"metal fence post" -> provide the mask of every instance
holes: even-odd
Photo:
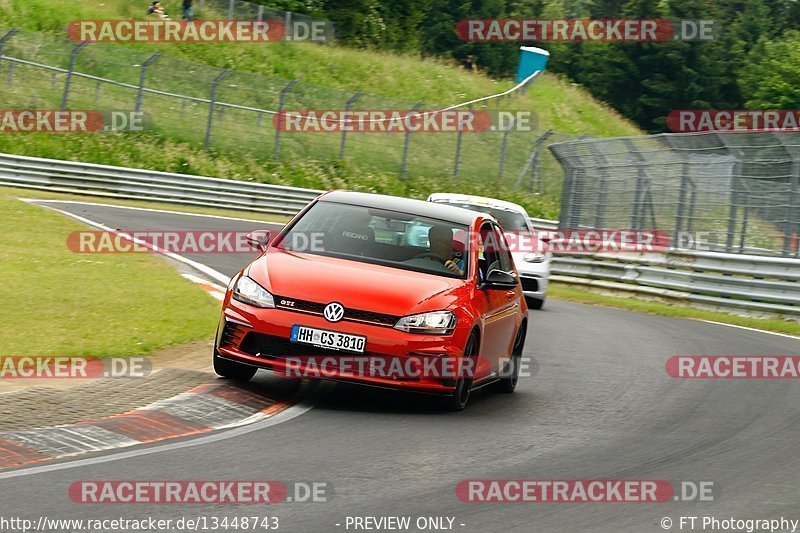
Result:
[[[515,118],[512,118],[510,124],[503,133],[503,138],[502,142],[500,158],[498,174],[498,179],[502,179],[504,174],[508,141],[508,137],[515,124]]]
[[[800,178],[800,161],[793,156],[791,168],[791,176],[789,184],[789,189],[788,202],[785,209],[785,215],[784,238],[782,255],[788,256],[791,250],[793,236],[796,231],[797,226],[797,222],[796,218],[797,214],[798,181]]]
[[[284,17],[284,31],[285,39],[291,35],[292,39],[295,37],[293,31],[290,32],[292,17],[292,12],[286,11]]]
[[[290,82],[280,91],[278,109],[278,121],[276,129],[273,158],[277,160],[279,158],[280,146],[281,129],[283,125],[283,115],[282,113],[285,102],[285,96],[300,79],[295,79]]]
[[[409,148],[411,131],[407,131],[405,135],[402,160],[400,173],[400,177],[402,180],[405,176],[407,168],[407,163]],[[409,111],[416,111],[420,109],[424,102],[419,102]]]
[[[13,28],[4,35],[0,40],[0,59],[2,59],[4,50],[6,43],[20,30]],[[8,84],[12,85],[13,83],[14,62],[9,62],[9,75]]]
[[[540,158],[541,146],[546,139],[553,134],[553,130],[548,130],[536,139],[533,144],[533,148],[529,157],[525,165],[518,176],[516,182],[516,186],[520,186],[523,178],[527,171],[531,170],[531,178],[530,189],[533,190],[535,186],[535,180],[539,179],[538,187],[539,191],[537,192],[541,192],[541,179],[538,175],[538,168],[540,165]]]
[[[739,197],[740,197],[739,184],[740,179],[741,165],[738,163],[734,165],[734,175],[731,180],[730,201],[728,213],[728,219],[726,239],[725,250],[730,253],[733,249],[736,227],[736,221],[738,217]]]
[[[81,50],[91,43],[88,41],[84,41],[74,47],[70,53],[69,69],[66,78],[63,93],[61,107],[62,111],[66,110],[68,106],[69,93],[71,84],[71,80],[78,54]]]
[[[135,109],[136,113],[141,112],[143,102],[144,87],[146,75],[146,71],[149,66],[153,62],[159,57],[159,53],[156,52],[149,57],[141,66],[140,71],[139,85],[137,95],[136,105]]]
[[[212,80],[211,93],[207,123],[204,141],[204,150],[208,150],[210,147],[212,124],[213,126],[213,118],[216,101],[218,86],[223,78],[230,74],[230,70],[225,69]]]
[[[340,142],[339,159],[344,159],[346,142],[346,138],[347,130],[346,131],[347,121],[343,125],[341,138]],[[355,92],[346,102],[344,108],[345,111],[349,111],[351,106],[358,98],[364,94],[363,92]]]
[[[264,8],[263,4],[259,4],[257,10],[256,20],[262,21],[263,19],[263,12]]]
[[[233,17],[234,10],[235,8],[236,0],[229,0],[228,12],[227,16],[229,20],[234,18]]]
[[[530,186],[531,191],[535,191],[537,194],[546,192],[541,171],[542,162],[541,149],[545,140],[555,133],[553,130],[548,130],[539,141],[539,145],[534,156],[533,164],[531,169]]]
[[[459,172],[460,160],[462,150],[463,134],[463,128],[459,127],[457,135],[456,143],[456,147],[454,157],[453,177],[457,177]],[[472,106],[470,105],[468,109],[472,113]]]

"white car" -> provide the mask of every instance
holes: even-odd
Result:
[[[444,193],[433,193],[426,199],[431,202],[446,203],[475,211],[487,213],[493,216],[504,230],[510,234],[520,232],[535,232],[523,207],[513,203],[496,199],[471,195]],[[551,253],[540,251],[546,249],[543,241],[537,237],[537,245],[528,247],[532,251],[518,250],[512,245],[512,254],[529,308],[534,309],[541,309],[545,303],[550,267]],[[516,237],[509,235],[509,240]]]

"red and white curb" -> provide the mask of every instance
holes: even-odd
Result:
[[[182,276],[198,285],[210,295],[214,298],[220,301],[223,301],[226,293],[226,288],[224,287],[208,281],[192,274],[184,273]]]
[[[139,409],[89,422],[26,430],[0,432],[0,468],[12,468],[38,462],[75,456],[88,453],[127,447],[251,424],[269,418],[291,406],[290,402],[276,400],[245,390],[234,384],[220,381],[201,385],[171,398],[155,402]]]

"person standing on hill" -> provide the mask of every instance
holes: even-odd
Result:
[[[183,20],[189,21],[193,21],[193,0],[183,0],[182,5],[182,16]]]

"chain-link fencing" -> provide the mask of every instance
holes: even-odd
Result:
[[[718,133],[664,134],[639,137],[583,140],[553,144],[549,148],[565,169],[559,226],[564,229],[617,228],[670,231],[675,246],[727,252],[798,257],[798,226],[800,222],[800,132],[726,132]]]
[[[286,161],[309,160],[326,161],[347,159],[355,162],[359,170],[385,173],[397,179],[414,177],[437,183],[441,190],[462,190],[460,186],[469,182],[471,191],[493,196],[497,191],[518,191],[529,200],[543,194],[554,207],[561,193],[562,169],[546,148],[548,144],[580,137],[534,128],[517,128],[513,122],[494,131],[433,133],[421,132],[345,132],[327,133],[287,132],[276,126],[276,113],[294,110],[385,110],[440,109],[445,106],[427,102],[414,102],[237,71],[216,68],[175,57],[107,43],[78,43],[47,34],[10,30],[0,41],[0,93],[6,108],[35,109],[104,109],[141,111],[150,117],[149,129],[170,138],[229,154],[245,154]],[[475,110],[497,111],[514,102],[497,99]]]

